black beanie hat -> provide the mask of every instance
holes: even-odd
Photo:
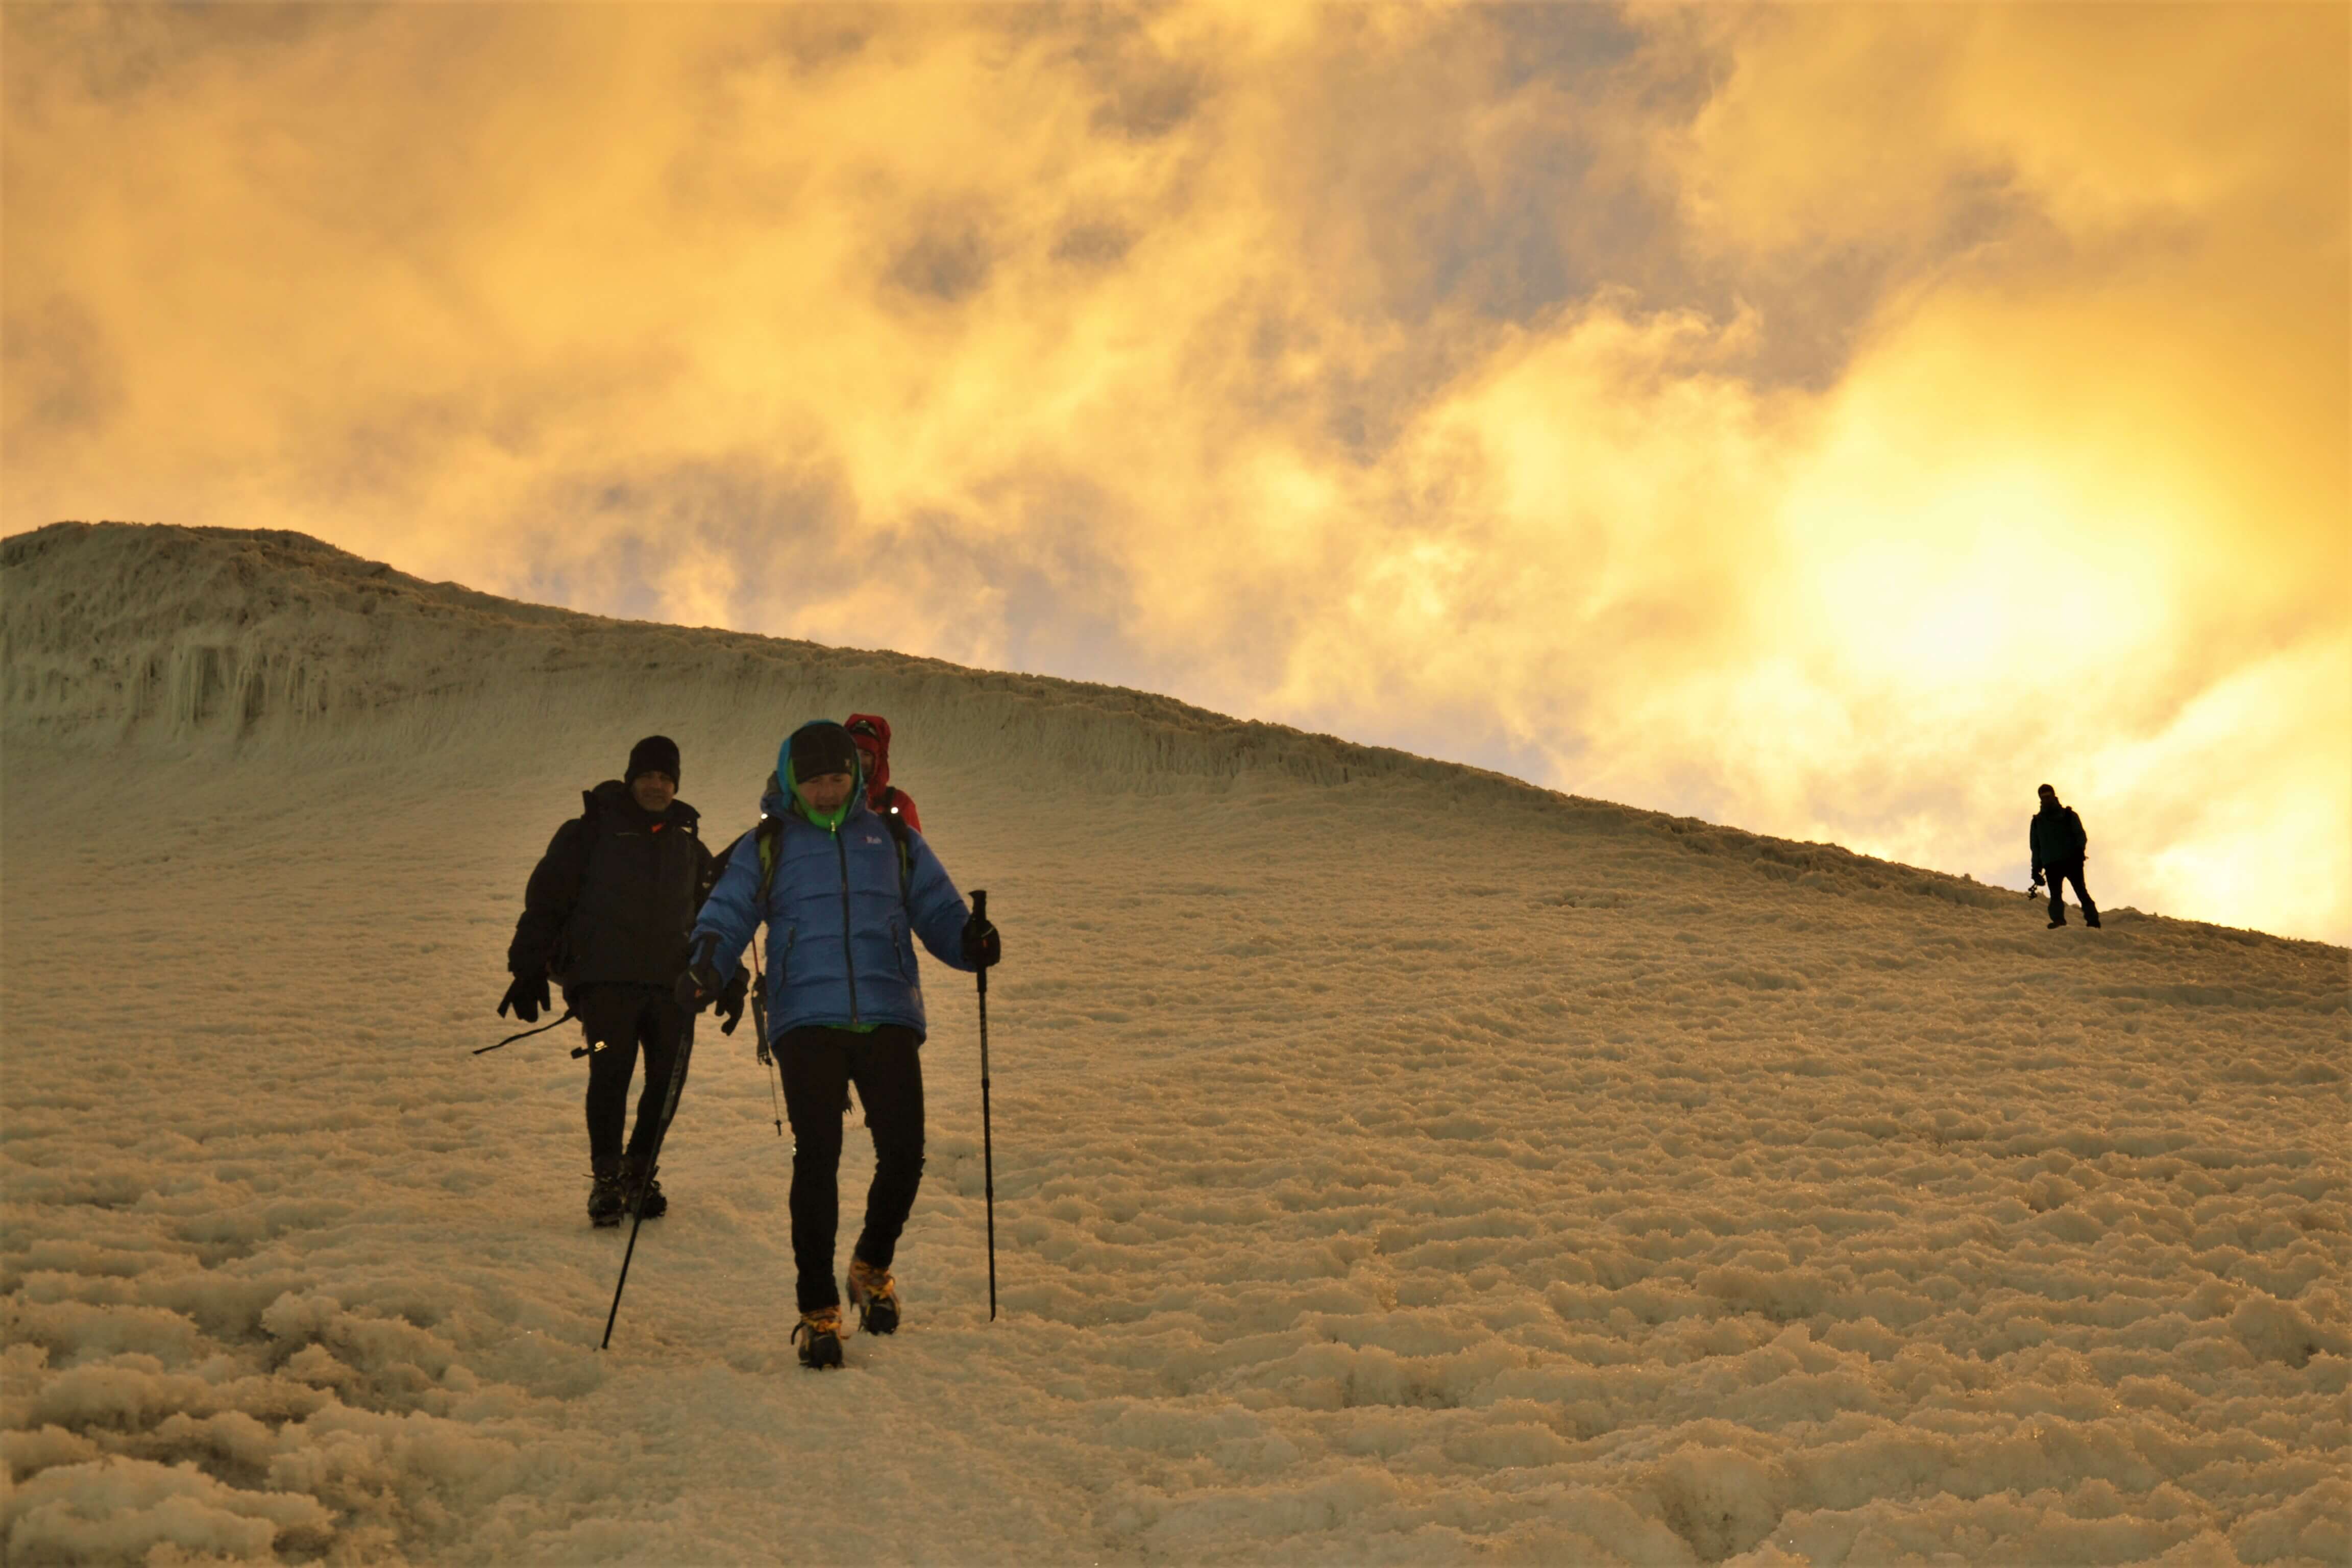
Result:
[[[858,772],[856,745],[845,729],[836,723],[820,723],[803,727],[793,733],[789,741],[789,756],[794,783],[830,773],[847,773],[855,776]]]
[[[680,781],[680,758],[678,746],[667,737],[656,734],[642,739],[632,749],[623,783],[632,783],[638,775],[657,772],[667,774],[675,784]]]

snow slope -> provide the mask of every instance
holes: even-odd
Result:
[[[0,1438],[7,1562],[718,1562],[2342,1563],[2348,1560],[2346,952],[2112,910],[2105,931],[2050,931],[2022,893],[1530,788],[1490,774],[1208,714],[1148,695],[716,632],[601,620],[420,583],[299,536],[63,525],[6,541],[0,793]],[[898,1262],[908,1325],[820,1376],[793,1364],[783,1143],[747,1038],[705,1031],[664,1169],[675,1207],[641,1239],[612,1351],[596,1351],[623,1239],[585,1226],[580,1068],[562,1031],[484,1057],[523,877],[557,824],[648,730],[674,735],[712,838],[747,826],[778,736],[803,716],[884,711],[901,735],[894,763],[961,886],[988,888],[1008,952],[990,997],[1002,1319],[986,1321],[975,1021],[966,980],[931,970],[930,1167]]]

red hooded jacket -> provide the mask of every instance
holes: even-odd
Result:
[[[868,805],[879,814],[895,808],[908,826],[919,833],[922,828],[913,799],[889,784],[888,750],[891,731],[887,721],[877,715],[853,713],[845,723],[865,760]]]

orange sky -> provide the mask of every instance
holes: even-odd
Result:
[[[2085,814],[2102,901],[2352,941],[2352,526],[2347,492],[2347,102],[2352,33],[2341,5],[1277,8],[9,6],[5,7],[3,528],[82,517],[297,528],[427,576],[606,612],[728,626],[1147,687],[1238,712],[1496,766],[1559,787],[2021,884],[2033,786],[2047,778]]]

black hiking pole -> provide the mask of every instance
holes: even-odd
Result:
[[[491,1046],[478,1048],[469,1054],[485,1054],[518,1041],[554,1028],[575,1016],[573,1012],[568,1005],[563,1014],[548,1024],[510,1036]],[[574,1057],[585,1053],[575,1051]]]
[[[977,972],[979,1014],[981,1079],[983,1131],[984,1190],[985,1194],[991,1322],[997,1317],[997,1289],[994,1248],[992,1171],[992,1143],[990,1111],[990,1080],[987,1036],[987,968],[984,964]],[[983,889],[973,889],[972,907],[974,918],[984,922],[987,894]]]
[[[775,1060],[767,1032],[763,976],[755,959],[751,1005],[756,1034],[756,1055],[771,1089],[775,1126],[780,1138],[783,1137],[783,1118],[776,1086],[781,1080],[781,1067]],[[768,1077],[767,1069],[773,1069],[773,1077]]]
[[[642,1219],[645,1195],[650,1189],[658,1167],[658,1156],[673,1116],[692,1048],[694,1016],[688,1014],[667,1089],[659,1127],[647,1154],[646,1167],[636,1179],[632,1202],[632,1227],[600,1350],[608,1348]]]

